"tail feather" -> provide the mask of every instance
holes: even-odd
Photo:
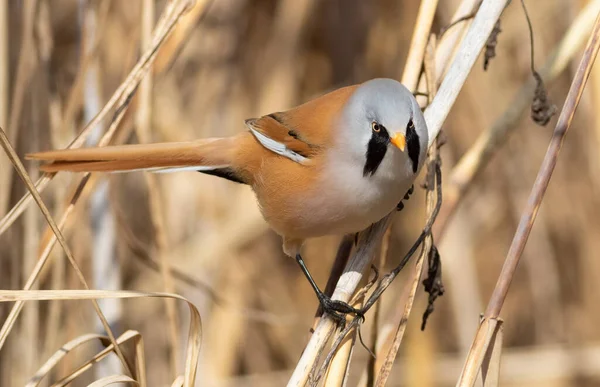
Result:
[[[190,169],[205,170],[213,168],[222,168],[231,165],[234,152],[234,143],[233,138],[213,138],[188,142],[172,143],[142,144],[58,150],[35,153],[26,155],[27,159],[46,161],[51,163],[41,165],[40,170],[47,172],[69,171],[74,172],[117,172],[141,170],[161,171],[165,172],[173,170]]]

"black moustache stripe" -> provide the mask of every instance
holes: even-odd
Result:
[[[386,129],[382,127],[379,132],[372,131],[372,136],[368,144],[366,155],[366,162],[363,171],[363,176],[370,176],[374,174],[383,160],[390,142],[390,138]]]
[[[416,173],[418,168],[420,152],[420,145],[419,138],[411,119],[407,127],[406,134],[406,144],[409,157],[412,163],[413,173]]]

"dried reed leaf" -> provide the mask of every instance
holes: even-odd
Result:
[[[108,337],[100,334],[84,334],[68,342],[60,347],[38,370],[25,386],[28,387],[34,387],[39,385],[43,379],[60,361],[63,358],[74,349],[92,341],[100,340],[103,344],[110,341]],[[116,342],[120,342],[118,338]]]
[[[196,374],[202,336],[202,329],[200,313],[193,303],[180,295],[167,293],[155,292],[117,291],[93,290],[0,290],[0,302],[23,302],[33,300],[93,300],[113,298],[124,299],[134,299],[147,297],[154,298],[170,298],[187,302],[190,312],[190,325],[188,335],[185,366],[184,377],[184,385],[189,386],[193,385]]]
[[[136,365],[137,368],[135,377],[140,378],[139,383],[142,387],[146,385],[146,378],[145,359],[142,336],[136,331],[128,330],[117,339],[117,343],[121,345],[131,340],[133,340],[135,344],[135,357],[131,363]],[[95,355],[90,359],[81,365],[70,374],[66,376],[56,383],[51,387],[64,387],[70,383],[94,365],[114,351],[114,347],[106,337],[104,341],[108,341],[105,345],[107,347]],[[104,336],[100,339],[103,340]]]

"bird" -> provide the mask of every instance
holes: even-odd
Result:
[[[412,192],[413,183],[426,159],[428,136],[427,126],[420,107],[412,93],[397,80],[377,77],[362,83],[340,88],[285,111],[272,113],[245,121],[246,130],[230,137],[201,139],[185,142],[138,144],[44,151],[25,155],[27,159],[47,162],[39,167],[44,172],[120,172],[144,170],[154,172],[195,171],[251,186],[264,219],[283,240],[283,252],[296,260],[312,287],[324,311],[338,319],[345,314],[361,312],[344,302],[333,300],[322,292],[311,275],[301,255],[302,246],[306,239],[327,235],[344,235],[360,232],[398,208],[403,208],[402,199]]]

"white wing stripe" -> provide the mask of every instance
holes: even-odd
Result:
[[[164,167],[142,168],[134,169],[119,171],[114,171],[111,173],[125,173],[143,171],[155,173],[168,173],[186,171],[208,171],[228,167],[228,165],[218,165],[214,166],[182,166]]]
[[[293,151],[288,148],[283,144],[272,139],[251,127],[249,124],[248,126],[252,133],[261,144],[266,148],[274,152],[275,153],[288,158],[298,163],[303,164],[308,160],[305,157]]]

